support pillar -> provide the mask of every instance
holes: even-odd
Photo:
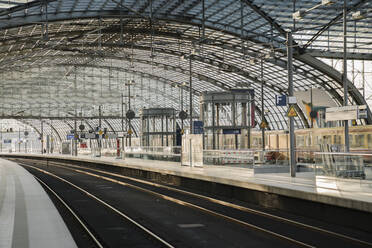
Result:
[[[293,40],[292,33],[288,31],[287,36],[287,57],[288,63],[287,61],[288,77],[288,89],[289,97],[293,96]],[[294,125],[294,117],[289,117],[289,135],[290,139],[289,150],[290,148],[289,157],[290,173],[291,177],[295,177],[296,175],[296,167],[295,150],[295,146]],[[290,103],[289,108],[292,106]]]

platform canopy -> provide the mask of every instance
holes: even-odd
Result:
[[[39,129],[41,120],[46,119],[60,137],[70,130],[75,116],[83,117],[82,122],[93,128],[97,125],[98,106],[102,105],[103,124],[114,131],[121,131],[121,101],[124,100],[124,109],[128,108],[128,88],[131,87],[131,107],[137,113],[142,107],[171,107],[177,110],[188,109],[190,89],[193,95],[193,115],[199,116],[199,95],[206,90],[221,91],[236,88],[250,88],[256,91],[256,121],[261,123],[261,84],[264,88],[265,118],[271,129],[287,129],[287,107],[275,107],[275,96],[288,93],[286,42],[286,33],[292,31],[294,39],[294,91],[303,91],[312,88],[322,88],[340,107],[343,103],[343,90],[341,73],[322,60],[326,58],[341,59],[343,50],[342,21],[343,1],[336,0],[330,5],[322,5],[320,0],[299,0],[289,1],[267,0],[60,0],[29,1],[25,0],[0,1],[0,114],[2,118],[15,119]],[[359,60],[372,60],[372,2],[368,0],[348,0],[348,58]],[[367,104],[360,90],[349,81],[349,101],[360,105]],[[309,127],[309,121],[301,110],[295,121],[297,128]],[[304,14],[301,20],[293,20],[293,13],[301,10]],[[372,123],[371,114],[360,124]],[[133,125],[138,128],[139,122],[134,120]],[[261,75],[261,64],[263,69],[263,79]],[[188,87],[191,78],[192,88]]]

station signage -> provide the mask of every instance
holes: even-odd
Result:
[[[354,120],[367,117],[367,109],[366,105],[351,105],[349,106],[335,107],[327,108],[326,111],[326,121],[335,121],[350,120]]]
[[[241,134],[241,129],[223,129],[223,134]]]
[[[204,133],[203,122],[201,121],[193,121],[193,134],[202,134]]]
[[[277,94],[276,99],[276,106],[286,106],[287,104],[287,96],[285,95],[280,95],[278,96]]]

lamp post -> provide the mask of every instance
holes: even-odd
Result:
[[[264,117],[264,93],[263,76],[263,59],[261,59],[261,123],[263,123],[265,118]],[[264,153],[265,149],[265,127],[263,124],[262,129],[262,150]]]
[[[189,92],[189,103],[190,101],[189,108],[190,113],[189,111],[190,130],[190,134],[192,134],[193,129],[192,116],[192,56],[190,53],[189,60]]]
[[[292,33],[288,31],[287,36],[287,56],[288,64],[287,62],[288,76],[288,89],[289,97],[293,97],[293,42]],[[290,168],[290,173],[291,177],[295,177],[296,175],[296,167],[295,150],[295,146],[294,125],[294,117],[289,117],[289,126],[290,144],[289,149],[290,147],[290,156],[289,160]],[[293,104],[289,104],[289,108],[293,107]]]
[[[346,0],[344,0],[343,9],[343,73],[342,78],[343,82],[344,94],[344,101],[343,105],[346,106],[348,105],[348,95],[347,74],[347,22],[346,18],[347,14],[347,5]],[[345,119],[344,124],[344,130],[345,148],[345,152],[349,152],[350,147],[349,140],[349,121]]]

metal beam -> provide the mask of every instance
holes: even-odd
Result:
[[[321,51],[321,50],[308,49],[304,52],[307,54],[317,58],[337,59],[343,59],[343,53],[341,52]],[[348,52],[348,59],[355,60],[371,60],[372,62],[372,54],[362,53],[356,53]]]

